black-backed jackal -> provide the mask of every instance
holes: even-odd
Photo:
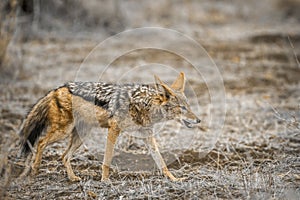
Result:
[[[178,180],[169,171],[159,151],[158,146],[152,132],[154,124],[159,122],[176,119],[180,119],[185,126],[190,127],[201,122],[191,110],[184,95],[185,79],[184,73],[181,73],[171,86],[166,85],[155,75],[155,84],[111,84],[100,82],[70,82],[58,88],[51,91],[37,102],[27,116],[22,125],[20,132],[22,151],[26,156],[44,131],[45,135],[38,141],[35,159],[31,168],[34,173],[37,173],[42,158],[42,154],[46,146],[71,135],[69,144],[66,150],[62,155],[62,159],[67,171],[68,176],[71,181],[77,181],[81,179],[75,175],[71,167],[70,161],[74,152],[81,146],[84,133],[79,135],[79,131],[88,133],[93,126],[97,126],[108,128],[104,159],[102,167],[102,180],[107,180],[109,176],[109,170],[113,155],[114,147],[117,138],[122,131],[131,130],[138,130],[145,134],[144,140],[148,147],[154,160],[163,173],[172,180]]]

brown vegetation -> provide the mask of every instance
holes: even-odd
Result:
[[[287,1],[267,0],[253,3],[242,1],[187,1],[170,4],[164,0],[160,5],[144,1],[139,7],[131,1],[114,1],[118,6],[116,7],[109,3],[99,4],[94,1],[81,7],[73,12],[65,11],[67,0],[60,4],[49,1],[55,11],[47,10],[43,0],[40,7],[36,29],[31,26],[33,18],[28,19],[30,25],[22,23],[30,31],[24,31],[21,41],[14,43],[14,47],[20,48],[22,53],[22,72],[14,79],[9,78],[9,83],[0,81],[0,144],[1,156],[0,168],[1,196],[11,199],[61,199],[147,199],[189,199],[193,198],[212,199],[299,199],[300,193],[300,106],[300,73],[299,60],[300,50],[299,41],[300,35],[298,15],[293,7],[298,5],[296,1]],[[188,83],[199,99],[190,99],[192,103],[199,101],[200,115],[203,123],[201,132],[196,135],[190,130],[182,129],[176,134],[176,123],[166,124],[165,130],[156,136],[163,156],[169,165],[170,170],[178,177],[188,177],[184,182],[172,182],[162,176],[139,140],[124,136],[118,142],[110,182],[101,182],[101,169],[106,133],[101,129],[93,130],[93,135],[75,155],[72,163],[75,174],[81,176],[82,181],[74,184],[68,181],[65,169],[60,159],[67,141],[50,146],[46,150],[38,175],[17,179],[26,165],[24,159],[18,158],[18,129],[29,108],[49,90],[66,82],[75,80],[80,65],[84,59],[97,44],[112,33],[125,29],[140,26],[162,26],[179,30],[201,43],[217,65],[224,81],[227,111],[225,124],[212,150],[206,153],[203,147],[210,137],[206,128],[210,114],[218,114],[218,109],[211,113],[209,90],[207,83],[214,80],[214,76],[205,77],[206,82],[194,73],[189,63],[178,55],[153,49],[130,52],[111,63],[115,68],[102,76],[103,80],[112,80],[112,77],[122,76],[139,64],[150,62],[159,62],[187,72]],[[124,46],[116,46],[91,58],[89,65],[97,69],[105,64],[107,56],[112,55]],[[6,53],[14,28],[4,29],[2,16],[1,30],[10,30],[8,35],[0,38],[2,56]],[[126,77],[130,82],[140,82],[154,76],[146,70]],[[92,77],[95,71],[82,71],[84,77]],[[146,68],[154,73],[162,73],[161,68]],[[102,6],[103,12],[96,12],[99,5],[109,5],[107,10]],[[171,44],[179,49],[185,46],[177,41]],[[2,69],[13,69],[1,64],[1,80],[4,73]],[[123,18],[119,23],[112,23],[119,17]],[[81,5],[83,1],[77,0],[74,4]],[[19,13],[24,16],[24,5]],[[81,18],[77,24],[72,18]],[[101,18],[101,13],[105,13],[106,19]],[[186,144],[185,148],[179,148],[181,144]],[[120,10],[117,16],[113,10]],[[65,17],[65,21],[60,18],[60,14]],[[129,45],[138,41],[128,41]],[[168,81],[168,73],[164,74]],[[187,90],[189,96],[192,92]]]

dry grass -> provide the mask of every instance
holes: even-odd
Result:
[[[9,45],[15,32],[16,25],[17,7],[17,0],[5,0],[0,2],[0,12],[1,10],[0,19],[0,70],[1,74],[0,76],[2,80],[7,77],[11,77],[13,72],[10,69],[10,58],[11,60],[10,55],[7,54]]]
[[[47,37],[40,35],[38,39],[31,38],[23,44],[23,66],[29,74],[7,84],[0,82],[0,177],[1,187],[0,196],[10,199],[172,199],[299,199],[300,194],[300,109],[299,105],[300,95],[300,72],[297,59],[300,54],[299,44],[300,32],[294,31],[292,35],[282,27],[282,32],[259,32],[233,41],[217,40],[209,35],[218,35],[221,26],[237,16],[246,17],[250,13],[241,13],[241,7],[228,6],[223,13],[223,7],[214,0],[213,3],[203,3],[201,8],[203,12],[194,15],[189,13],[188,19],[180,21],[183,16],[170,13],[164,14],[161,8],[157,10],[158,14],[151,18],[152,22],[170,25],[175,22],[184,27],[189,33],[196,32],[193,36],[199,41],[204,40],[201,36],[202,25],[206,25],[210,32],[205,38],[204,46],[217,64],[222,74],[226,91],[226,100],[227,112],[225,125],[213,149],[206,156],[201,156],[203,138],[208,137],[204,131],[193,138],[196,144],[184,149],[174,149],[167,145],[176,138],[170,124],[170,131],[160,135],[159,143],[165,158],[170,158],[169,167],[174,174],[187,180],[180,182],[172,182],[161,175],[154,165],[150,156],[144,154],[144,147],[137,141],[130,146],[126,145],[126,138],[121,138],[117,153],[114,160],[110,183],[101,182],[101,166],[103,155],[103,137],[105,133],[99,133],[96,137],[96,150],[81,148],[76,154],[72,162],[75,173],[82,178],[82,182],[72,183],[68,181],[66,172],[60,157],[66,145],[66,141],[52,145],[45,152],[38,176],[28,176],[21,180],[17,178],[25,166],[25,159],[17,157],[18,147],[18,139],[17,130],[29,107],[50,89],[69,80],[73,80],[79,65],[95,44],[93,39],[83,40],[55,36]],[[121,74],[135,66],[137,62],[166,61],[165,63],[173,66],[187,66],[182,59],[174,54],[152,50],[146,50],[126,55],[115,61],[114,65],[120,66],[104,77],[108,79],[110,75]],[[203,124],[207,123],[209,98],[207,85],[191,73],[189,82],[200,100]],[[144,23],[142,11],[125,17],[128,23],[135,22],[137,26]],[[117,48],[104,52],[92,61],[101,66],[102,58],[115,52]],[[155,12],[157,6],[145,2],[140,10],[152,8],[151,12]],[[196,10],[198,5],[195,1],[187,1],[191,5],[183,9]],[[140,81],[147,72],[133,76],[130,81]],[[164,3],[170,10],[177,11],[178,7]],[[3,49],[7,47],[9,37],[4,37]],[[173,142],[186,142],[187,136]],[[93,71],[85,71],[87,77],[93,75]],[[130,8],[128,1],[123,8]],[[209,27],[211,21],[216,28]],[[46,21],[48,16],[40,16]],[[62,21],[52,21],[63,25]],[[91,9],[91,3],[85,9]],[[210,8],[206,14],[204,8]],[[286,24],[278,24],[282,26],[286,28]],[[184,129],[182,135],[188,132]],[[203,18],[212,20],[207,22]],[[59,26],[47,24],[51,27]],[[149,17],[152,13],[146,13]]]
[[[7,180],[6,197],[11,198],[65,198],[69,199],[80,198],[122,198],[126,199],[135,198],[193,198],[252,199],[293,199],[299,195],[299,155],[300,151],[299,130],[299,105],[297,101],[299,97],[299,81],[292,78],[296,72],[292,70],[296,64],[296,60],[283,71],[271,62],[262,68],[255,67],[255,63],[263,62],[266,58],[261,56],[255,62],[251,57],[256,53],[261,55],[262,51],[255,49],[246,49],[247,66],[241,71],[235,71],[235,59],[230,65],[232,52],[225,50],[220,52],[220,46],[213,44],[208,44],[210,51],[219,51],[216,55],[227,63],[227,70],[224,75],[227,94],[227,103],[228,111],[223,132],[213,150],[204,157],[199,156],[199,147],[183,150],[170,149],[164,148],[164,144],[160,143],[165,157],[172,156],[178,157],[168,165],[178,177],[188,177],[185,181],[176,183],[172,182],[160,175],[154,167],[152,159],[148,155],[127,153],[121,148],[115,158],[111,182],[107,183],[101,183],[101,164],[103,153],[98,154],[83,148],[76,155],[72,163],[76,173],[82,177],[83,181],[76,183],[69,183],[60,156],[65,146],[65,142],[57,144],[47,149],[39,174],[35,177],[28,177],[23,180],[17,180],[16,176],[24,169],[24,161],[16,158],[17,148],[17,142],[16,130],[21,121],[24,112],[34,100],[44,94],[46,90],[33,85],[22,86],[22,80],[2,91],[4,95],[1,100],[7,107],[2,107],[1,132],[2,141],[6,141],[2,147],[4,160],[7,164],[3,167],[2,178]],[[136,162],[138,170],[130,170],[135,159],[143,159],[143,166]],[[241,75],[235,79],[228,79],[233,72]],[[268,69],[268,77],[260,76],[262,71]],[[203,83],[192,82],[195,89]],[[137,145],[135,147],[140,153],[144,150]],[[272,44],[269,50],[263,48],[266,53],[273,48]],[[18,106],[17,110],[12,106],[15,102]],[[7,179],[11,169],[13,176]],[[245,53],[238,50],[237,56]],[[50,69],[46,67],[39,71],[46,71]],[[251,73],[251,78],[243,78]],[[173,137],[167,134],[160,137]],[[239,44],[229,43],[231,47]],[[72,55],[77,51],[68,51]],[[103,142],[100,136],[99,144]],[[247,42],[250,48],[252,44]],[[61,46],[60,41],[56,45]],[[223,47],[229,44],[223,43]],[[165,59],[168,55],[163,55]],[[13,100],[10,95],[14,95]]]

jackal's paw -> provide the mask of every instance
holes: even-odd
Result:
[[[170,180],[176,182],[181,182],[186,180],[187,178],[188,177],[176,178],[175,177]]]
[[[77,182],[81,180],[81,178],[77,176],[73,175],[75,176],[71,176],[70,175],[69,180],[73,182]]]
[[[107,177],[102,177],[101,180],[101,182],[109,182],[111,180]]]
[[[38,173],[38,168],[32,167],[31,170],[31,174],[33,175],[37,175]]]

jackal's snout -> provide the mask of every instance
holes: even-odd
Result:
[[[189,111],[188,113],[181,118],[182,123],[186,126],[186,127],[191,128],[195,125],[200,123],[201,121],[193,112]]]
[[[182,119],[183,124],[187,127],[190,128],[191,128],[195,125],[200,123],[201,121],[201,120],[197,118],[197,119],[192,120],[188,119]]]

